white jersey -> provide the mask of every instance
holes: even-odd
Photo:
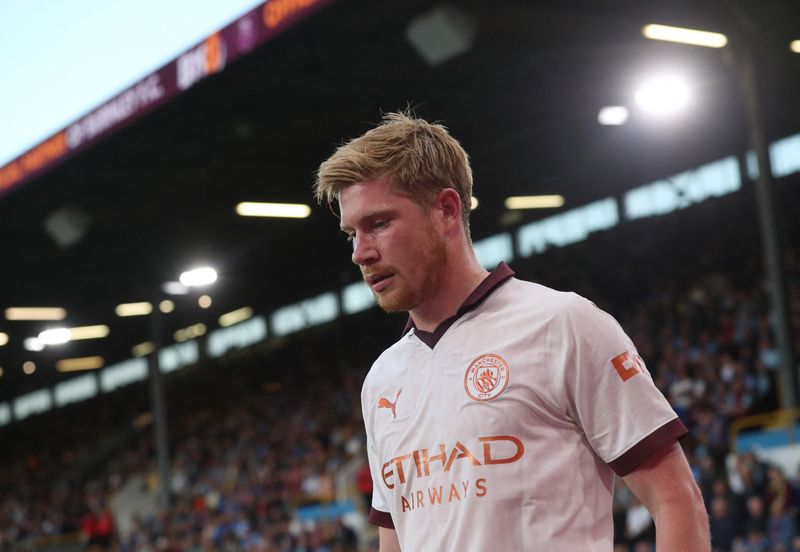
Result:
[[[584,298],[513,278],[512,270],[502,263],[467,299],[457,315],[442,324],[434,333],[420,332],[410,324],[404,336],[377,359],[362,386],[362,406],[374,490],[370,522],[396,529],[403,552],[465,552],[508,551],[579,552],[611,551],[613,538],[612,497],[614,474],[625,475],[662,446],[684,435],[687,431],[654,383],[631,341],[613,318]]]

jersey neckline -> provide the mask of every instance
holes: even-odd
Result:
[[[440,323],[433,332],[424,331],[417,329],[410,315],[403,331],[403,336],[413,329],[415,335],[432,350],[446,332],[459,318],[479,305],[496,289],[516,274],[505,262],[501,262],[470,294],[465,300],[454,315]]]

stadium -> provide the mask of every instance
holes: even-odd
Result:
[[[800,6],[789,0],[720,3],[613,0],[404,2],[389,6],[362,1],[284,0],[160,4],[123,2],[113,9],[88,0],[39,11],[22,1],[0,5],[0,50],[14,53],[0,64],[6,86],[0,87],[0,245],[5,262],[0,285],[0,551],[42,550],[336,552],[378,551],[378,529],[368,521],[375,479],[370,470],[361,401],[362,384],[374,361],[404,333],[408,314],[384,314],[358,269],[335,212],[314,200],[315,172],[340,144],[375,127],[385,112],[404,110],[445,126],[467,151],[475,178],[469,228],[478,262],[489,271],[506,262],[518,278],[584,296],[617,319],[688,433],[679,440],[705,504],[714,552],[800,551],[800,458],[797,372],[800,349]],[[612,502],[614,552],[655,551],[657,530],[652,514],[618,477]],[[394,414],[395,394],[379,405]]]

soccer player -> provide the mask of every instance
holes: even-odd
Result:
[[[475,258],[468,229],[473,177],[466,152],[444,127],[401,113],[391,113],[376,127],[338,148],[319,168],[315,191],[318,200],[338,205],[342,228],[353,245],[352,261],[359,266],[379,305],[387,312],[408,311],[409,319],[403,336],[377,359],[363,384],[362,399],[368,457],[374,484],[370,521],[380,526],[380,552],[489,551],[595,552],[612,550],[612,494],[615,474],[623,479],[655,518],[658,552],[706,552],[710,550],[708,522],[701,495],[677,440],[687,431],[656,387],[630,339],[613,318],[582,297],[514,278],[514,272],[504,263],[488,274]]]

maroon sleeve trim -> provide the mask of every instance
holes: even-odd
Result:
[[[627,475],[669,441],[677,440],[686,435],[689,431],[677,417],[654,431],[639,442],[621,456],[608,464],[617,475],[621,477]]]
[[[368,518],[368,521],[374,525],[380,526],[385,528],[394,529],[393,521],[390,513],[384,512],[371,508]]]

